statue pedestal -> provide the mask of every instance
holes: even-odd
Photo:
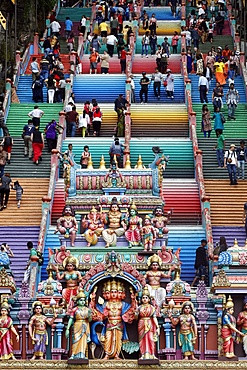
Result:
[[[68,364],[71,365],[81,365],[79,364],[87,365],[89,364],[89,360],[87,359],[68,359]]]
[[[238,356],[234,356],[230,358],[223,356],[219,356],[218,359],[218,361],[239,361],[239,360]]]
[[[147,251],[143,250],[139,252],[138,251],[138,255],[142,256],[143,255],[151,256],[152,255],[156,253],[156,251],[152,250],[154,251]]]
[[[160,363],[159,359],[138,359],[138,365],[160,365]]]

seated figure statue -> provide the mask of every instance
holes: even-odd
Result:
[[[72,248],[74,245],[78,228],[78,224],[75,217],[74,216],[70,206],[65,205],[62,216],[57,221],[57,228],[55,232],[55,233],[60,232],[66,238],[70,238]]]
[[[87,229],[84,234],[85,238],[87,242],[87,246],[89,246],[97,244],[98,240],[98,238],[101,234],[104,229],[104,226],[102,218],[102,213],[97,211],[97,209],[93,206],[90,212],[87,216],[88,217],[85,216],[82,222],[82,227]]]
[[[102,235],[103,238],[106,243],[105,247],[114,246],[116,246],[117,241],[117,237],[121,236],[123,235],[125,230],[123,229],[125,228],[124,217],[121,212],[118,204],[116,199],[114,197],[113,199],[108,214],[104,215],[104,222],[108,227],[109,228],[103,230]]]

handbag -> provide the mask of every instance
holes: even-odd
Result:
[[[166,80],[163,82],[164,87],[168,86],[166,85],[168,84]]]
[[[221,112],[220,114],[222,123],[225,123],[226,121],[226,120],[223,114]]]

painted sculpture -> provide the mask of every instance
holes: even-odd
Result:
[[[70,359],[87,359],[86,355],[87,351],[87,346],[90,341],[90,328],[89,323],[92,319],[92,314],[90,309],[86,305],[86,296],[81,289],[78,294],[75,298],[76,307],[71,310],[67,328],[65,334],[66,338],[70,337],[69,336],[70,327],[72,326],[72,351]]]
[[[147,286],[149,290],[150,296],[154,298],[156,303],[160,308],[165,300],[166,296],[166,290],[160,286],[160,282],[161,278],[170,278],[172,269],[169,270],[168,275],[159,270],[162,264],[161,258],[155,254],[147,259],[147,264],[149,268],[145,276],[148,282]]]
[[[138,216],[138,212],[136,207],[133,203],[130,207],[129,213],[126,218],[125,220],[127,229],[125,232],[125,237],[129,244],[130,249],[132,246],[141,245],[141,237],[140,230],[142,226],[142,219]]]
[[[157,232],[158,238],[162,238],[164,235],[168,234],[169,231],[167,227],[167,223],[170,221],[171,213],[172,212],[168,212],[165,216],[165,214],[162,207],[161,206],[157,206],[154,210],[153,212],[152,225],[156,228]]]
[[[72,248],[73,247],[74,247],[75,240],[76,238],[76,234],[78,230],[78,224],[75,217],[74,216],[70,206],[65,206],[63,212],[62,217],[60,217],[57,221],[57,228],[55,232],[55,233],[60,232],[60,234],[64,235],[65,238],[70,238]]]
[[[180,325],[178,339],[180,347],[181,345],[183,356],[184,354],[184,360],[188,360],[190,356],[192,360],[196,360],[194,353],[194,345],[196,341],[197,337],[197,327],[194,315],[193,314],[193,306],[192,302],[188,301],[182,304],[181,313],[178,317],[173,317],[171,312],[168,313],[168,317],[169,317],[173,326]]]
[[[29,334],[31,338],[34,345],[33,355],[32,360],[39,359],[45,359],[46,347],[48,343],[48,338],[46,328],[47,324],[52,325],[57,317],[55,310],[54,312],[54,316],[50,319],[46,317],[43,313],[43,304],[37,300],[33,304],[33,314],[29,322]]]
[[[237,321],[237,327],[239,331],[245,335],[244,337],[239,337],[238,335],[238,342],[243,342],[243,347],[246,357],[247,355],[247,335],[246,337],[247,331],[247,296],[245,296],[243,302],[243,311],[242,311],[238,314]]]
[[[237,333],[240,337],[244,337],[245,335],[243,332],[239,331],[236,327],[236,320],[234,316],[233,317],[234,308],[234,304],[230,296],[229,296],[222,315],[222,323],[221,336],[223,340],[223,356],[228,358],[232,358],[235,357],[234,350],[234,342],[236,339],[236,337]]]
[[[8,315],[9,311],[9,306],[7,302],[3,302],[1,306],[0,327],[0,359],[2,360],[15,359],[13,352],[13,347],[11,335],[13,333],[16,337],[16,341],[19,342],[19,336],[14,326],[13,327],[13,322],[10,316]]]
[[[124,229],[125,225],[124,221],[124,217],[121,212],[118,204],[116,200],[114,198],[111,204],[109,212],[105,216],[104,221],[108,228],[103,230],[102,232],[102,236],[104,240],[106,243],[105,247],[107,248],[110,246],[116,246],[117,241],[117,237],[121,237],[124,233]]]
[[[86,229],[87,229],[84,234],[85,238],[87,242],[87,246],[96,245],[98,241],[98,237],[101,235],[103,230],[104,230],[104,226],[102,218],[102,213],[97,211],[97,209],[93,206],[86,218],[86,215],[84,218],[82,222],[82,227]]]
[[[67,256],[63,261],[63,266],[65,270],[63,273],[59,273],[58,266],[53,266],[56,271],[56,275],[58,280],[60,280],[65,279],[66,283],[66,288],[62,289],[62,294],[63,300],[66,305],[73,306],[72,297],[77,295],[78,293],[78,287],[80,282],[82,278],[80,273],[77,269],[79,264],[79,262],[77,258],[73,256]]]
[[[96,288],[90,297],[91,299],[90,305],[93,315],[93,320],[96,321],[100,320],[100,323],[104,322],[104,326],[101,335],[101,342],[103,346],[105,354],[104,360],[107,360],[112,358],[116,359],[120,359],[119,355],[124,341],[128,341],[128,337],[125,323],[132,323],[135,318],[135,313],[137,309],[137,304],[135,294],[131,291],[131,305],[125,301],[125,290],[123,284],[119,281],[114,280],[107,282],[104,291],[105,302],[102,298],[96,305]],[[94,331],[92,336],[95,336]]]
[[[140,351],[141,355],[140,359],[143,360],[156,359],[155,354],[155,344],[158,340],[160,333],[158,322],[156,315],[156,311],[155,307],[151,303],[151,299],[148,287],[144,286],[142,293],[142,302],[138,309],[137,313],[139,318],[138,325],[138,331]]]
[[[153,247],[155,246],[155,242],[157,237],[156,229],[152,226],[150,217],[148,216],[146,216],[144,222],[144,226],[142,227],[140,232],[142,237],[142,242],[144,246],[144,251],[152,251]]]

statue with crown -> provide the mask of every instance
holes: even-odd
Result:
[[[128,296],[130,294],[130,303],[125,301],[127,293],[123,282],[115,280],[109,280],[103,285],[102,296],[98,296],[98,302],[96,302],[96,296],[97,288],[96,286],[90,296],[91,300],[89,306],[92,311],[92,320],[96,322],[91,327],[92,338],[91,338],[94,344],[102,346],[105,354],[104,359],[107,360],[112,358],[115,359],[120,359],[120,353],[123,349],[127,350],[129,345],[129,340],[126,325],[127,323],[131,324],[134,320],[137,309],[137,305],[136,296],[132,288],[129,288]],[[102,330],[99,336],[96,330],[97,325],[102,325]],[[139,349],[138,344],[136,349]]]

